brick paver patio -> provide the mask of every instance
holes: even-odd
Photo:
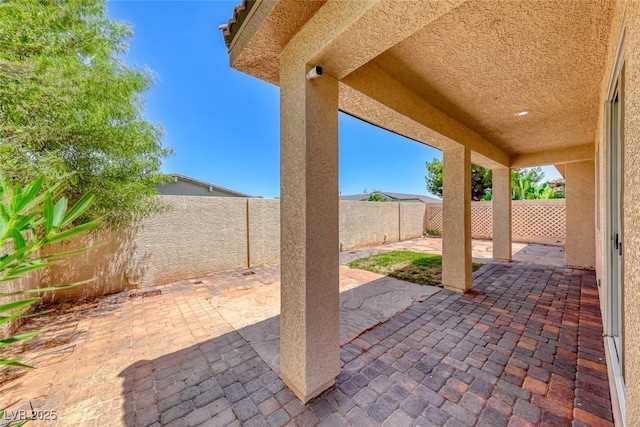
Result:
[[[554,245],[532,244],[512,242],[512,256],[514,261],[535,264],[551,265],[560,267],[564,265],[564,247],[561,245]],[[383,245],[363,250],[349,251],[341,253],[341,258],[345,261],[351,261],[354,257],[349,255],[353,253],[357,255],[362,252],[366,253],[375,253],[390,250],[405,250],[419,252],[438,254],[442,254],[442,238],[438,237],[422,237]],[[474,262],[478,262],[483,263],[492,260],[492,248],[493,244],[491,240],[472,239],[472,255]]]
[[[410,307],[342,346],[343,367],[335,387],[305,406],[299,402],[243,336],[243,331],[232,328],[207,301],[213,290],[197,281],[175,285],[171,292],[147,298],[110,297],[88,310],[55,325],[56,348],[40,348],[34,361],[40,368],[0,387],[1,400],[17,409],[27,399],[39,409],[58,409],[57,425],[196,426],[351,425],[418,426],[588,426],[613,425],[594,272],[542,265],[515,263],[489,264],[475,273],[473,290],[464,295],[442,290]],[[228,287],[240,287],[252,278],[226,272]]]

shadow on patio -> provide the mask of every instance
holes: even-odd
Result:
[[[490,264],[476,272],[473,291],[463,295],[443,290],[419,302],[342,346],[341,354],[343,366],[335,387],[305,406],[299,402],[243,336],[252,334],[246,329],[261,328],[256,324],[154,359],[137,361],[119,373],[124,379],[124,421],[126,425],[212,425],[349,425],[430,426],[434,425],[503,426],[511,425],[586,426],[610,425],[612,420],[595,277],[594,272],[547,266],[516,264]]]

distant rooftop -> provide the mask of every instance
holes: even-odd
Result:
[[[379,191],[373,191],[373,192],[350,195],[341,196],[340,200],[362,201],[366,201],[373,194],[380,194],[387,198],[390,201],[416,202],[429,203],[440,203],[443,201],[437,198],[419,194],[414,194]]]
[[[183,195],[206,196],[248,197],[254,197],[249,195],[225,188],[214,184],[199,180],[195,178],[176,173],[166,174],[173,177],[173,181],[158,186],[159,194],[166,195]],[[191,188],[176,187],[180,182],[190,184]]]

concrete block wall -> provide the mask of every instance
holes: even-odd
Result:
[[[249,224],[248,229],[249,253],[248,266],[251,267],[269,264],[274,264],[279,262],[280,254],[280,205],[279,200],[271,199],[262,199],[253,198],[247,199],[248,205],[248,220]]]
[[[56,292],[54,300],[74,299],[106,294],[132,288],[151,286],[229,269],[246,267],[248,258],[247,229],[247,198],[235,198],[184,196],[161,196],[170,207],[168,211],[145,220],[123,231],[117,232],[104,230],[48,248],[49,253],[85,247],[93,247],[89,252],[64,260],[44,273],[43,285],[49,286],[70,283],[95,277],[91,284]]]
[[[165,196],[172,209],[167,212],[144,221],[135,235],[134,258],[136,262],[133,273],[141,286],[164,283],[185,278],[184,271],[193,272],[192,277],[216,271],[243,267],[247,266],[247,199],[243,198],[176,196]]]
[[[340,243],[342,251],[369,245],[395,242],[399,241],[400,231],[400,216],[399,203],[385,202],[340,201]],[[424,204],[421,211],[424,216]]]
[[[71,300],[108,294],[128,289],[149,287],[226,270],[278,263],[280,255],[280,202],[274,199],[180,196],[159,196],[171,207],[168,211],[145,220],[123,231],[104,230],[47,248],[49,253],[85,247],[93,247],[90,251],[63,261],[40,275],[22,281],[14,286],[20,288],[59,285],[95,278],[92,283],[47,295],[50,300]],[[424,232],[425,205],[421,204],[341,201],[340,206],[340,240],[343,250],[418,237]]]
[[[64,261],[49,270],[8,286],[19,288],[58,285],[95,278],[90,284],[48,295],[47,299],[64,300],[96,296],[133,288],[142,288],[205,275],[219,271],[278,263],[280,255],[280,200],[267,199],[183,196],[160,196],[172,209],[143,221],[123,231],[100,231],[47,249],[49,253],[84,247],[93,247],[91,251]],[[421,236],[426,229],[434,229],[441,220],[442,204],[429,205],[408,203],[340,201],[340,244],[343,251],[355,248],[405,240]],[[489,204],[484,203],[475,210],[489,216],[481,222],[475,214],[476,229],[484,238],[491,223]],[[528,221],[545,228],[545,221],[558,221],[558,218],[545,219],[545,215],[533,214]],[[564,210],[564,200],[541,202],[545,211],[551,208]],[[534,204],[529,203],[524,211],[536,212]],[[514,211],[520,206],[514,202]]]
[[[41,281],[42,273],[41,271],[32,271],[24,277],[20,279],[2,283],[0,289],[4,292],[9,293],[23,290],[36,288]],[[0,338],[5,338],[23,323],[25,319],[18,318],[0,326]],[[35,297],[37,295],[28,295],[27,297],[19,296],[10,296],[2,298],[2,304],[6,304],[15,301],[27,298]],[[3,313],[3,315],[7,315],[7,313]]]
[[[426,228],[427,222],[425,205],[421,203],[398,203],[399,211],[399,240],[406,240],[422,236],[427,227]]]

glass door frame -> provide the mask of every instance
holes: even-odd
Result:
[[[605,107],[604,163],[605,173],[604,187],[605,191],[605,257],[605,280],[604,295],[605,299],[604,324],[605,344],[608,348],[609,352],[614,384],[622,420],[622,425],[626,425],[626,413],[624,373],[624,288],[623,283],[624,265],[623,258],[624,238],[622,222],[624,213],[623,190],[623,169],[624,81],[624,29],[623,27],[611,77]]]

